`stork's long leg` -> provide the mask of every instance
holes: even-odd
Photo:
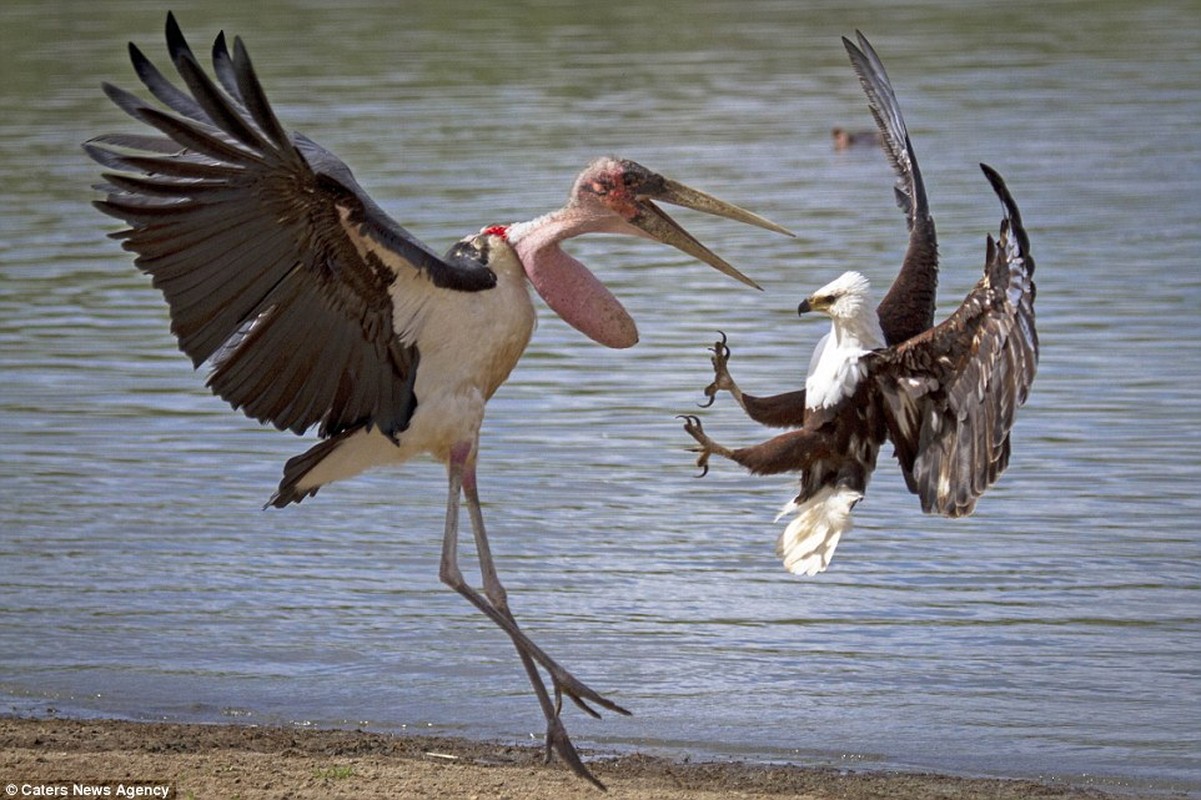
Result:
[[[518,643],[517,650],[543,711],[547,723],[546,742],[546,757],[549,762],[553,750],[578,774],[604,791],[605,787],[583,763],[560,718],[561,692],[559,685],[555,683],[555,702],[551,701],[534,661]],[[499,579],[492,557],[481,510],[473,465],[469,463],[464,472],[463,491],[472,524],[485,594],[491,604],[516,626],[516,622],[508,605],[507,593]],[[598,716],[595,711],[582,702],[578,697],[572,697],[573,701],[591,715]]]
[[[586,712],[595,717],[600,715],[585,703],[585,699],[612,711],[626,715],[630,712],[592,690],[559,665],[521,631],[508,608],[507,595],[495,569],[484,527],[475,478],[474,459],[474,444],[454,449],[448,466],[449,492],[440,574],[441,580],[464,597],[509,635],[518,651],[548,723],[547,746],[554,749],[577,773],[603,788],[602,784],[584,767],[559,718],[560,696],[565,693]],[[461,494],[467,498],[487,599],[466,582],[457,563],[458,517]],[[555,688],[556,700],[552,703],[535,665],[535,661],[548,670]]]

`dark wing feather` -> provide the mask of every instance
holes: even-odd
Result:
[[[169,302],[174,335],[197,367],[207,362],[213,367],[207,382],[214,392],[253,418],[300,433],[317,424],[323,438],[354,428],[375,426],[391,437],[405,429],[416,403],[413,389],[418,353],[398,340],[389,290],[399,277],[423,275],[433,287],[477,292],[495,285],[495,274],[476,262],[443,260],[388,217],[357,183],[344,163],[308,139],[287,134],[271,109],[240,39],[231,56],[221,35],[213,45],[215,83],[200,66],[170,13],[167,19],[168,50],[187,91],[175,86],[133,45],[129,49],[136,73],[150,92],[167,110],[156,108],[131,93],[106,85],[104,90],[118,106],[163,135],[119,134],[98,137],[84,146],[89,155],[109,170],[101,189],[109,194],[96,207],[131,226],[116,234]]]
[[[872,376],[884,395],[887,422],[909,489],[920,497],[924,512],[955,516],[971,513],[979,496],[996,481],[1009,462],[1010,434],[1017,408],[1024,404],[1036,371],[1039,351],[1034,310],[1035,286],[1032,278],[1035,266],[1017,206],[1000,176],[985,164],[981,166],[1005,208],[998,239],[988,238],[984,275],[953,315],[936,327],[896,347],[880,351],[871,363]]]
[[[211,55],[214,72],[228,96],[244,109],[245,101],[238,83],[237,70],[228,49],[224,33],[220,31],[214,41]]]
[[[868,101],[871,113],[880,131],[882,147],[898,178],[894,191],[899,206],[905,214],[909,232],[909,242],[900,272],[878,307],[878,316],[888,345],[896,345],[930,328],[934,320],[938,273],[937,236],[920,170],[895,93],[881,60],[863,34],[857,31],[858,47],[844,37],[843,42]]]

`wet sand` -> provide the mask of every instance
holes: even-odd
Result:
[[[559,763],[545,764],[540,748],[446,738],[298,728],[0,717],[0,785],[5,797],[55,796],[160,797],[189,798],[441,798],[539,800],[626,798],[633,800],[698,800],[780,798],[807,800],[887,798],[891,800],[960,800],[985,797],[991,800],[1135,798],[1135,794],[1108,795],[1097,790],[1020,780],[986,779],[885,771],[855,771],[797,766],[766,766],[740,762],[684,763],[643,755],[583,754],[598,777],[609,786],[607,796],[573,775]]]

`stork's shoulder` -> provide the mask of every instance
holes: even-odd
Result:
[[[363,257],[383,266],[394,276],[417,270],[436,286],[457,291],[481,291],[495,286],[495,275],[477,259],[453,249],[442,258],[384,211],[357,181],[348,166],[333,153],[302,134],[293,132],[292,141],[312,172],[314,193],[318,202],[328,202],[337,208],[340,223],[346,235]]]
[[[486,228],[479,233],[464,239],[454,245],[446,258],[473,262],[496,276],[495,284],[486,290],[467,292],[445,289],[416,274],[401,277],[391,286],[397,335],[403,343],[412,345],[420,352],[422,366],[418,374],[419,396],[430,375],[439,375],[438,386],[428,386],[429,390],[453,394],[470,389],[480,391],[486,399],[505,381],[527,347],[536,325],[536,315],[523,269],[512,247],[495,229]]]

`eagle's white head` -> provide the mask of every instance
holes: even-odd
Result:
[[[855,320],[875,315],[870,302],[871,293],[869,280],[859,272],[848,271],[818,290],[802,301],[798,308],[799,314],[815,311],[824,313],[836,320]]]
[[[810,311],[819,311],[829,316],[832,322],[830,333],[819,342],[811,359],[806,382],[806,405],[810,408],[829,407],[854,394],[857,386],[866,373],[861,358],[865,353],[885,346],[885,340],[871,296],[869,281],[861,274],[850,270],[806,298],[798,307],[798,313],[802,315]]]

